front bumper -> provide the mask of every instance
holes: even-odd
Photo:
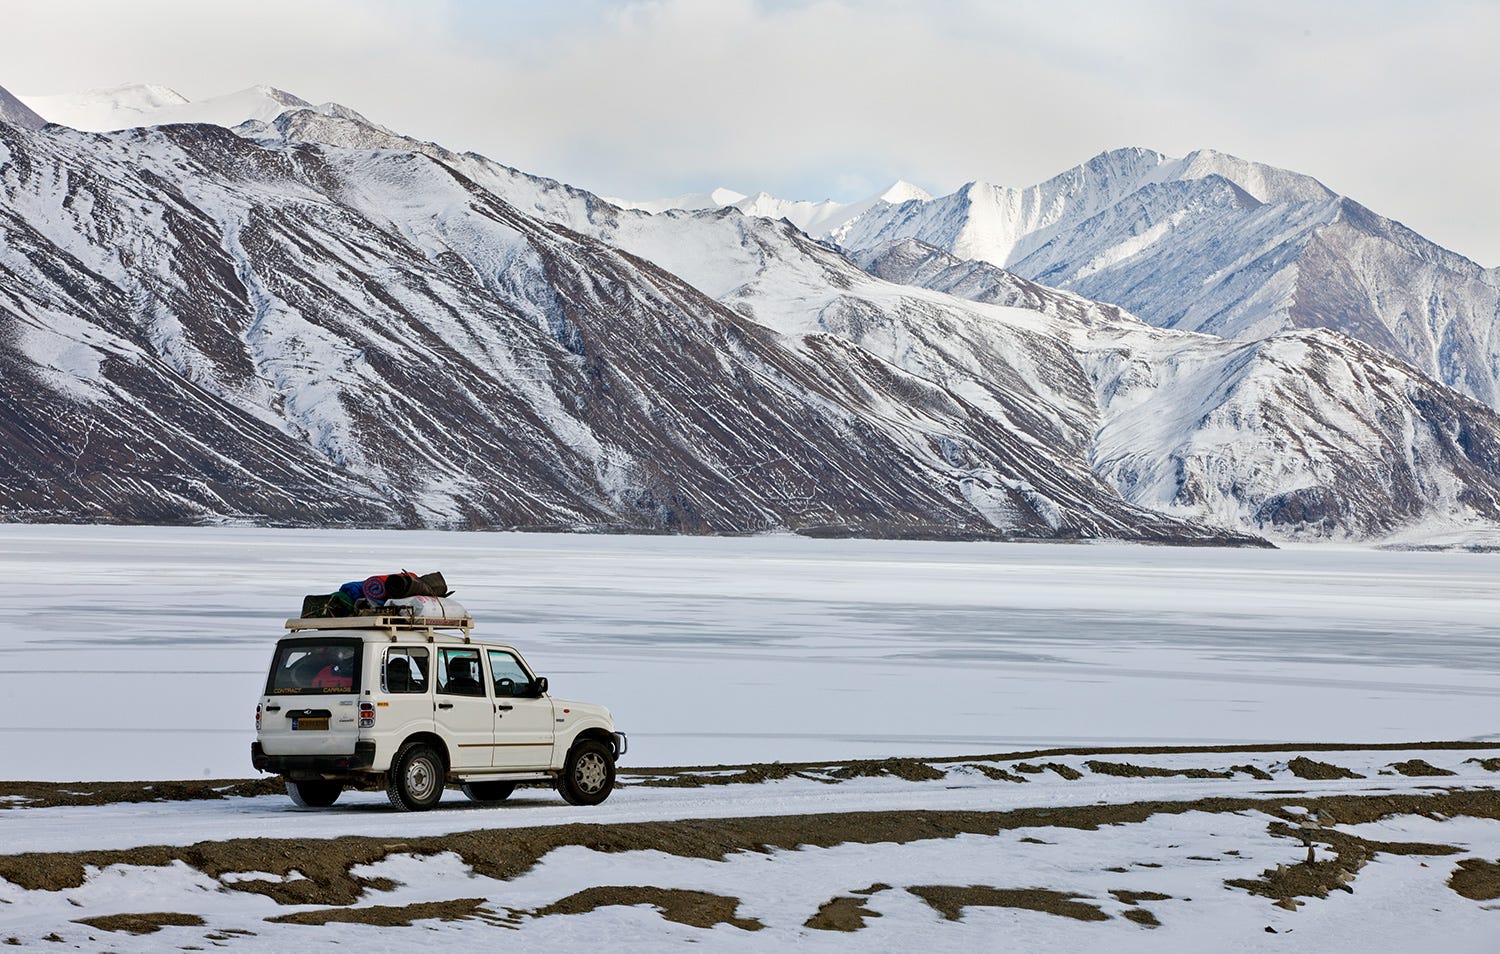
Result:
[[[376,745],[373,740],[363,740],[356,742],[354,754],[345,755],[269,755],[264,752],[259,741],[251,744],[251,759],[254,769],[296,779],[303,778],[307,779],[346,775],[368,769],[374,764]]]

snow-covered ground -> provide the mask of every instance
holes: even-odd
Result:
[[[585,823],[623,824],[693,819],[813,815],[837,812],[1000,811],[1160,800],[1186,801],[1212,797],[1249,797],[1279,800],[1292,791],[1314,797],[1344,794],[1414,793],[1432,789],[1435,781],[1448,785],[1495,785],[1500,775],[1478,766],[1477,759],[1500,757],[1500,743],[1491,749],[1346,751],[1308,751],[1306,757],[1349,770],[1359,779],[1305,780],[1290,774],[1285,764],[1299,752],[1063,755],[996,761],[933,763],[941,778],[917,781],[888,776],[829,781],[797,776],[772,782],[658,788],[629,770],[603,807],[569,807],[556,792],[543,787],[522,788],[499,808],[471,803],[456,791],[447,790],[438,810],[419,814],[394,814],[384,792],[344,791],[332,809],[298,810],[286,796],[103,804],[0,810],[0,842],[6,853],[110,850],[255,837],[313,838],[396,833],[411,838],[457,833],[480,828],[524,828]],[[1202,769],[1229,774],[1230,778],[1126,777],[1091,771],[1088,761],[1169,769]],[[1406,777],[1389,770],[1390,763],[1419,758],[1453,776]],[[1078,775],[1067,779],[1050,768],[1033,775],[1014,770],[1015,761],[1034,766],[1066,765]],[[1026,783],[996,781],[974,767],[989,764],[1006,768]],[[1229,768],[1252,764],[1272,776],[1272,783]],[[1374,825],[1366,837],[1385,838]]]
[[[283,795],[134,802],[83,781],[57,787],[94,804],[44,805],[35,786],[0,784],[0,944],[119,951],[319,948],[488,950],[646,952],[682,944],[702,950],[1411,951],[1440,938],[1444,950],[1489,954],[1500,940],[1500,665],[1493,555],[1310,548],[1262,551],[1092,546],[286,530],[42,527],[0,526],[0,573],[13,597],[0,638],[0,772],[12,779],[244,778],[254,703],[271,646],[303,596],[379,570],[442,570],[488,635],[510,637],[562,695],[608,703],[632,739],[620,789],[598,808],[572,808],[547,789],[522,789],[503,806],[472,805],[451,791],[436,812],[398,814],[376,793],[346,792],[332,810],[298,810]],[[1123,752],[937,759],[1058,746],[1260,743],[1341,742],[1319,750]],[[774,760],[833,762],[787,771],[635,768]],[[1311,811],[1326,813],[1310,867],[1296,824]],[[1368,743],[1492,740],[1481,748],[1368,749]],[[852,770],[838,759],[922,755]]]
[[[346,580],[395,569],[442,570],[487,637],[511,639],[561,696],[605,703],[631,738],[630,765],[657,765],[983,753],[1044,746],[1293,741],[1367,742],[1500,739],[1499,555],[1456,553],[1396,553],[1320,547],[1271,551],[1023,544],[821,541],[792,537],[708,538],[197,528],[0,527],[0,573],[13,600],[0,636],[5,692],[0,694],[0,777],[46,780],[247,777],[254,705],[273,643],[305,593],[330,591]]]
[[[651,951],[694,942],[709,950],[897,950],[1218,951],[1411,950],[1440,935],[1445,951],[1487,954],[1500,934],[1500,880],[1477,889],[1454,879],[1468,868],[1500,874],[1500,821],[1494,786],[1497,747],[1484,750],[1314,751],[1311,758],[1355,777],[1308,781],[1290,763],[1297,752],[1073,756],[932,764],[924,779],[811,777],[695,788],[652,788],[638,776],[598,809],[570,809],[551,793],[527,788],[501,806],[478,806],[450,797],[439,810],[415,816],[393,812],[376,795],[348,792],[332,810],[298,810],[281,796],[0,810],[0,839],[9,854],[32,852],[22,864],[0,857],[0,939],[30,947],[48,939],[92,950],[204,949],[206,942],[253,952],[353,944],[362,950],[395,951],[430,942],[451,950],[486,950],[513,940],[523,950]],[[1296,824],[1310,811],[1327,812],[1310,867]],[[1231,778],[1119,777],[1127,769],[1233,771]],[[1394,769],[1410,757],[1433,776],[1408,778]]]

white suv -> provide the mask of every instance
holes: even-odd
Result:
[[[300,806],[331,806],[345,787],[385,789],[392,804],[403,810],[426,810],[438,802],[448,780],[459,781],[467,797],[477,802],[501,802],[523,781],[552,781],[569,804],[592,805],[605,801],[614,784],[616,760],[626,752],[626,736],[614,730],[611,714],[602,706],[554,699],[547,694],[547,679],[536,676],[513,647],[471,639],[471,619],[416,619],[381,616],[287,620],[289,633],[278,642],[262,697],[256,709],[257,741],[251,745],[254,768],[283,776],[289,796]]]

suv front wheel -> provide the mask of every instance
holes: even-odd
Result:
[[[571,805],[598,805],[608,797],[615,781],[615,766],[613,752],[609,746],[595,740],[583,740],[574,745],[566,759],[563,771],[558,781],[558,788],[564,799]]]
[[[387,796],[392,805],[403,811],[420,811],[429,809],[437,804],[443,793],[446,771],[442,757],[431,745],[412,741],[401,748],[393,760],[387,779]]]

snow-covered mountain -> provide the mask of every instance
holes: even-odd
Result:
[[[220,96],[194,101],[167,87],[153,84],[130,84],[117,87],[54,95],[19,95],[19,99],[47,120],[81,130],[102,131],[177,123],[207,123],[229,127],[248,121],[270,122],[288,109],[308,109],[331,114],[344,114],[363,119],[351,110],[335,103],[313,104],[288,92],[263,84]]]
[[[446,526],[613,527],[723,532],[774,528],[873,535],[1067,535],[1222,540],[1236,536],[1131,506],[1090,473],[1077,438],[1069,455],[1052,448],[1054,424],[1040,417],[1026,434],[830,335],[787,339],[713,301],[675,276],[593,240],[524,215],[456,170],[415,153],[262,145],[201,124],[96,136],[59,129],[31,136],[4,126],[4,330],[10,448],[4,494],[9,518],[191,519],[225,514],[293,522],[341,520]],[[1046,403],[1017,381],[1012,402]]]
[[[234,518],[279,522],[743,532],[776,528],[869,535],[1089,537],[1226,542],[1260,531],[1279,536],[1375,537],[1423,524],[1500,523],[1500,417],[1385,355],[1334,333],[1294,331],[1252,344],[1153,328],[1118,310],[908,241],[870,250],[856,263],[790,224],[725,209],[654,214],[623,209],[576,188],[398,135],[347,114],[294,109],[229,130],[198,124],[98,135],[0,125],[0,364],[5,383],[0,421],[11,453],[0,467],[0,506],[6,519],[177,521]]]
[[[1253,341],[1286,329],[1323,327],[1339,330],[1402,358],[1440,380],[1495,407],[1500,403],[1500,270],[1488,270],[1337,194],[1310,177],[1205,149],[1177,159],[1136,147],[1108,152],[1045,182],[1022,190],[975,181],[946,196],[850,205],[851,215],[829,210],[808,232],[858,254],[908,237],[966,259],[993,264],[1032,280],[1119,305],[1155,325]],[[778,217],[775,203],[763,203],[766,215]]]
[[[817,202],[779,199],[763,191],[749,196],[728,189],[720,188],[707,193],[689,194],[666,200],[640,201],[612,198],[606,200],[622,208],[657,213],[672,210],[690,211],[709,210],[731,207],[749,215],[774,219],[785,219],[812,235],[833,235],[858,216],[878,205],[930,200],[932,196],[920,187],[904,181],[897,181],[880,193],[852,203],[841,203],[831,200]]]
[[[32,110],[21,101],[4,89],[0,87],[0,122],[7,122],[25,129],[32,130],[39,129],[48,122]]]

